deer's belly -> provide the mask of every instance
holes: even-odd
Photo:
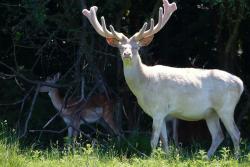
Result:
[[[148,115],[152,116],[156,114],[167,115],[165,116],[170,115],[177,118],[184,120],[190,121],[194,121],[201,120],[205,118],[211,114],[214,110],[212,110],[211,103],[209,99],[203,96],[189,97],[191,96],[184,96],[170,97],[172,98],[167,97],[163,97],[143,96],[143,98],[137,98],[138,102],[141,107]]]
[[[169,114],[172,115],[177,118],[189,121],[194,121],[204,119],[208,116],[214,111],[212,102],[210,100],[209,96],[200,92],[201,93],[194,94],[191,96],[190,96],[183,94],[183,96],[178,96],[172,105],[175,105],[174,110],[171,110]]]
[[[71,120],[71,119],[67,117],[63,117],[64,122],[68,125],[70,124]]]
[[[172,116],[179,119],[189,121],[196,121],[204,119],[210,115],[214,110],[210,108],[203,110],[195,110],[195,109],[191,111],[189,110],[182,110],[174,111],[171,113],[169,114]]]
[[[97,108],[93,108],[82,111],[85,112],[84,116],[82,116],[83,121],[82,119],[81,123],[85,123],[85,122],[89,123],[93,123],[97,121],[101,118],[101,116],[103,113],[103,108],[101,107],[95,107]]]
[[[170,113],[168,114],[172,115],[177,118],[184,120],[191,121],[195,121],[204,119],[210,115],[214,111],[211,104],[208,99],[190,98],[189,98],[182,101],[177,101],[175,110],[170,111]]]

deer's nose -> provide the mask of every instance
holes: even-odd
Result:
[[[123,55],[124,58],[131,58],[131,53],[129,52],[124,52]]]

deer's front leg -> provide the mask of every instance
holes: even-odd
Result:
[[[68,128],[68,137],[69,139],[72,138],[73,134],[73,130],[74,131],[72,127],[70,125]]]
[[[73,148],[74,147],[77,137],[78,134],[80,130],[80,125],[79,120],[75,120],[77,119],[73,120],[72,120],[66,124],[69,126],[68,129],[68,142],[69,144],[73,144]]]
[[[67,118],[63,118],[68,127],[68,131],[67,144],[71,144],[72,142],[72,138],[74,133],[74,129],[73,124],[71,119]]]
[[[152,128],[153,132],[152,131],[151,145],[152,149],[155,149],[158,143],[161,130],[164,120],[164,117],[153,117],[153,124]]]
[[[80,117],[76,116],[75,116],[72,121],[73,134],[74,140],[75,140],[80,132]]]

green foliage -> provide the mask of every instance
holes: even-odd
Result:
[[[46,20],[46,13],[45,13],[46,11],[45,2],[41,1],[28,0],[24,0],[23,3],[25,9],[27,9],[27,12],[30,12],[30,14],[33,18],[32,19],[36,25],[40,27],[44,25],[44,21]]]
[[[20,40],[23,34],[21,33],[23,32],[19,32],[17,31],[15,35],[15,40],[18,41]]]
[[[202,2],[207,3],[209,3],[213,6],[215,6],[221,3],[222,3],[223,0],[202,0]]]

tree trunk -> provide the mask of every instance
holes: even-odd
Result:
[[[222,4],[221,2],[220,13],[220,18],[218,28],[218,32],[216,37],[216,41],[218,46],[218,60],[221,68],[225,70],[233,73],[237,73],[238,72],[237,68],[237,61],[236,57],[238,54],[239,34],[239,30],[240,26],[243,16],[244,12],[244,8],[242,3],[240,0],[237,4],[237,6],[232,7],[227,0],[224,0]]]

